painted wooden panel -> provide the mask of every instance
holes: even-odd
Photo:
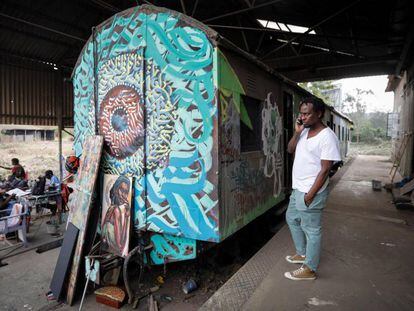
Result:
[[[121,176],[105,174],[103,184],[102,212],[101,231],[101,246],[102,250],[107,251],[118,256],[125,257],[128,255],[129,248],[130,230],[131,208],[132,196],[132,178]]]
[[[70,201],[68,223],[70,222],[79,229],[79,233],[72,264],[69,281],[67,296],[67,302],[72,305],[76,288],[79,271],[79,267],[83,250],[84,241],[91,207],[91,205],[101,157],[103,142],[103,136],[89,136],[84,139],[83,149],[80,161],[80,166],[76,178],[74,188],[74,198]]]

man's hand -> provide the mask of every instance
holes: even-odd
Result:
[[[303,131],[304,127],[304,126],[300,118],[297,118],[295,124],[295,131],[298,135],[299,134]]]
[[[309,207],[313,200],[314,199],[314,195],[312,195],[308,193],[306,193],[304,197],[305,204],[308,208]]]

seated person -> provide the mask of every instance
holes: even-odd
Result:
[[[6,210],[11,209],[14,203],[15,203],[14,198],[15,200],[15,195],[8,195],[6,194],[6,190],[0,190],[0,210]],[[0,215],[1,217],[5,216],[9,216],[8,215],[4,215],[4,213]]]
[[[60,181],[58,177],[54,175],[52,170],[47,170],[45,173],[46,181],[46,185],[49,191],[60,190]]]
[[[58,190],[59,194],[55,196],[55,198],[56,206],[50,206],[51,212],[52,210],[52,215],[56,215],[56,211],[58,212],[59,222],[61,222],[62,204],[62,197],[60,192],[61,188],[61,184],[59,179],[58,177],[54,175],[52,170],[48,170],[45,172],[46,184],[46,189],[49,191],[54,191]]]
[[[19,164],[19,160],[16,158],[12,158],[11,161],[12,167],[0,166],[2,168],[6,169],[11,170],[12,175],[11,176],[16,178],[19,179],[24,179],[26,178],[26,174],[24,168]]]

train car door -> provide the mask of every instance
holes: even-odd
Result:
[[[291,170],[293,163],[293,156],[287,152],[287,145],[290,139],[293,135],[293,131],[294,127],[293,122],[294,118],[293,113],[293,99],[292,95],[286,92],[283,92],[283,123],[285,135],[284,136],[284,148],[285,152],[284,163],[284,183],[285,187],[290,187],[291,183]]]

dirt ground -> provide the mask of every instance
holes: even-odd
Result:
[[[0,150],[0,165],[11,166],[11,158],[18,158],[21,164],[29,175],[29,179],[35,179],[40,175],[44,175],[45,170],[51,169],[59,177],[59,146],[58,139],[54,141],[19,142],[13,143],[1,143]],[[63,140],[63,157],[73,154],[72,147],[73,143],[72,139],[68,137]],[[0,179],[7,177],[11,171],[0,168]]]
[[[350,145],[350,154],[351,156],[362,155],[373,155],[390,156],[391,154],[391,141],[383,141],[382,143],[376,144],[358,143],[352,142]]]

